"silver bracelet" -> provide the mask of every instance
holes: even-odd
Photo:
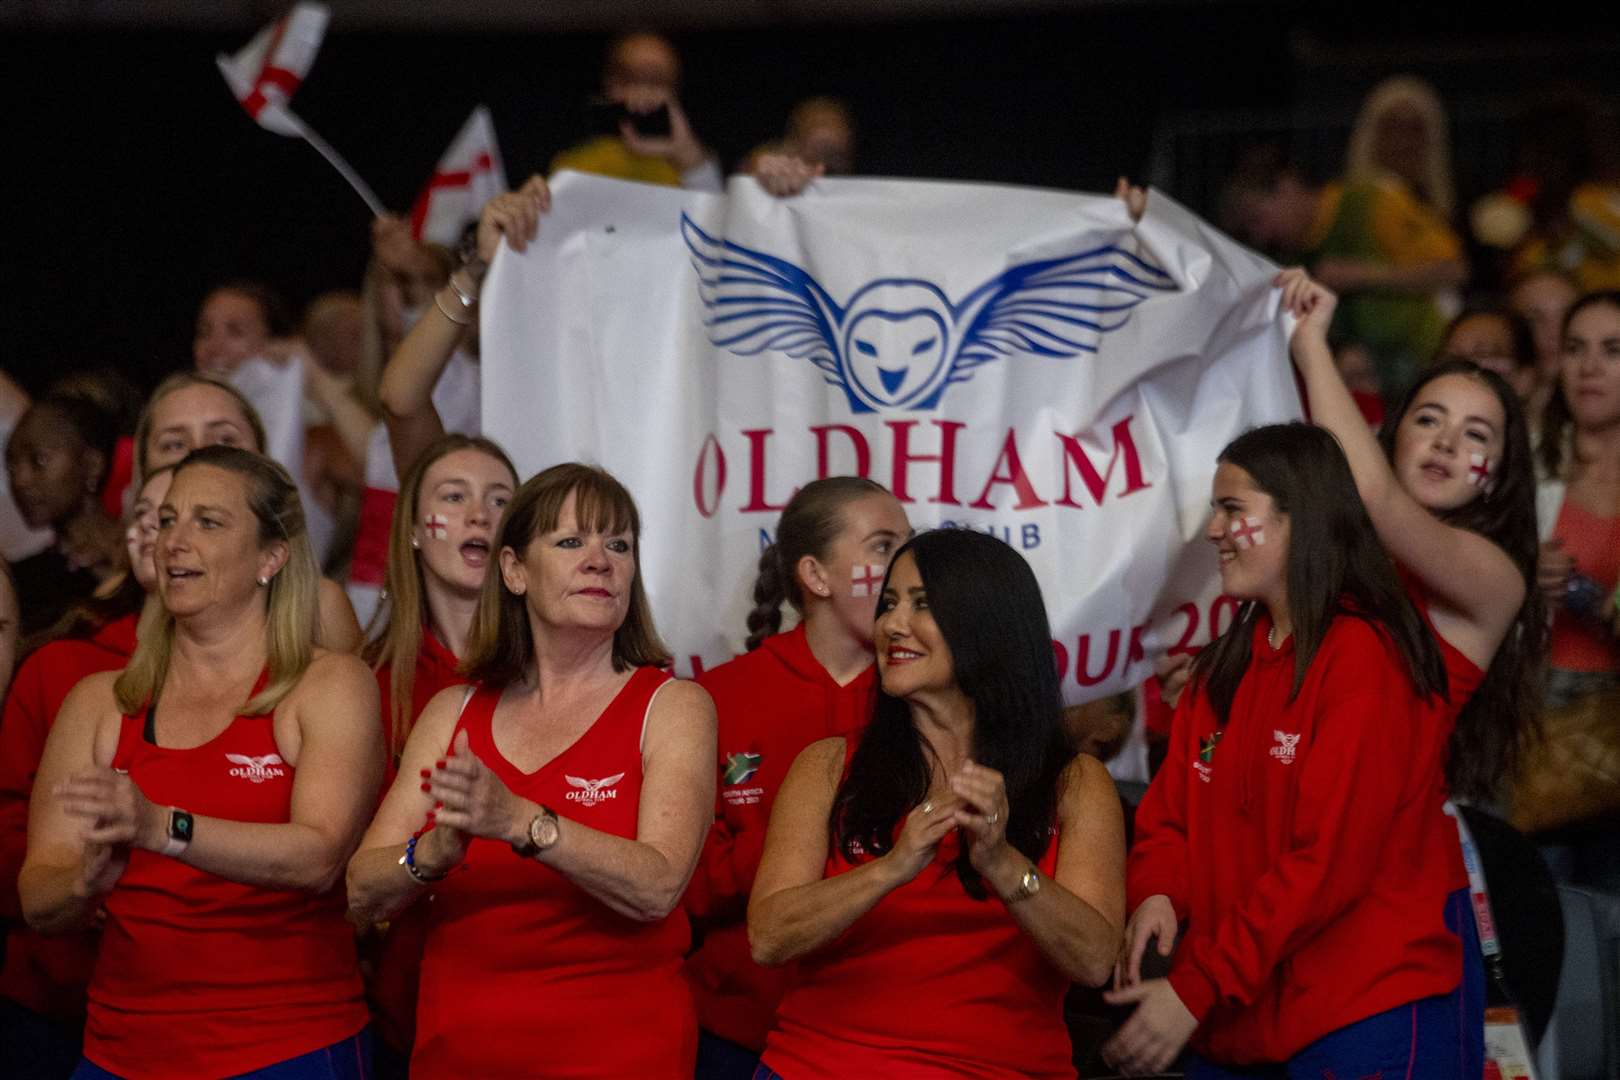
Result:
[[[478,303],[478,289],[476,284],[471,292],[463,288],[453,272],[448,278],[448,282],[466,309],[470,310]]]
[[[471,325],[471,319],[466,317],[460,317],[447,308],[442,298],[442,289],[435,293],[434,298],[435,304],[443,315],[453,323],[464,327]],[[468,314],[464,308],[463,316]]]

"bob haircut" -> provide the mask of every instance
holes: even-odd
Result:
[[[640,517],[632,496],[617,479],[603,469],[578,463],[564,463],[546,469],[518,487],[497,528],[494,549],[497,554],[509,548],[520,557],[537,537],[556,528],[568,496],[575,496],[575,519],[580,528],[590,533],[630,533],[634,565],[629,607],[624,621],[613,635],[612,658],[616,672],[635,666],[667,666],[673,658],[657,634],[643,585],[640,558]],[[533,660],[534,644],[525,598],[509,591],[500,572],[487,573],[469,637],[468,655],[461,670],[472,680],[494,686],[504,686],[521,679]]]

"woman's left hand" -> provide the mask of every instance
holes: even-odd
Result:
[[[1145,1075],[1163,1072],[1171,1066],[1197,1028],[1199,1022],[1185,1006],[1167,979],[1145,980],[1129,988],[1106,991],[1103,998],[1111,1005],[1137,1004],[1135,1012],[1102,1048],[1103,1059],[1126,1075]]]
[[[526,827],[536,811],[534,804],[515,795],[468,747],[468,737],[464,729],[456,737],[450,752],[437,762],[425,786],[439,805],[435,811],[435,821],[469,835],[510,843],[526,841]]]
[[[131,845],[157,851],[164,847],[167,839],[167,824],[164,812],[148,799],[126,773],[107,767],[98,767],[74,775],[56,786],[55,793],[65,812],[86,822],[84,837],[87,843],[112,846]]]
[[[1007,821],[1010,807],[1005,790],[1004,777],[998,771],[967,760],[951,779],[951,789],[965,804],[954,812],[955,821],[965,832],[970,842],[969,858],[973,867],[985,875],[998,857],[1006,854],[1009,846],[1006,837]]]

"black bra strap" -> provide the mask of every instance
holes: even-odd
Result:
[[[143,735],[144,739],[153,746],[157,745],[155,733],[155,702],[148,706],[145,717]]]

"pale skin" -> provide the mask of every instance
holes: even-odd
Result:
[[[1007,842],[1008,802],[1001,773],[971,761],[974,705],[955,684],[948,648],[928,612],[914,561],[905,553],[893,568],[877,625],[880,674],[887,692],[904,697],[933,764],[929,797],[908,814],[891,851],[839,875],[823,877],[829,851],[827,827],[847,748],[843,737],[814,742],[795,760],[777,797],[748,911],[749,938],[755,962],[778,966],[822,948],[933,861],[939,842],[951,829],[962,829],[973,866],[1001,898],[1016,894],[1032,862]],[[1111,781],[1098,761],[1081,755],[1061,780],[1058,815],[1061,830],[1055,875],[1034,896],[1007,904],[1007,911],[1054,965],[1075,981],[1100,986],[1111,970],[1123,920],[1124,826]]]
[[[875,591],[867,597],[853,596],[852,579],[857,567],[875,565],[886,569],[891,556],[912,532],[902,505],[888,493],[876,492],[848,502],[841,511],[844,526],[822,559],[807,554],[794,567],[803,601],[803,617],[807,642],[814,657],[840,686],[847,685],[873,664],[873,623],[880,597]]]
[[[470,320],[477,312],[462,315],[462,302],[452,286],[446,284],[392,354],[381,375],[378,391],[395,465],[403,472],[431,442],[444,434],[443,422],[432,402],[432,393],[452,355],[468,334],[470,324],[457,323],[444,313],[446,309]],[[520,254],[537,233],[541,216],[549,209],[551,196],[544,178],[534,175],[517,191],[495,197],[483,208],[477,232],[477,253],[486,265],[493,258],[502,238]],[[468,294],[476,297],[480,283],[466,270],[457,270],[452,277]]]
[[[570,494],[553,529],[533,538],[521,552],[504,546],[499,555],[505,589],[523,597],[535,649],[532,674],[504,691],[492,719],[492,736],[503,757],[528,773],[550,762],[580,739],[634,674],[612,669],[613,635],[625,618],[634,571],[634,538],[627,533],[592,533],[576,526]],[[714,807],[716,746],[714,704],[695,682],[670,682],[654,697],[642,743],[643,784],[634,839],[611,835],[559,814],[558,841],[535,856],[611,909],[639,921],[658,921],[673,911],[693,871]],[[427,890],[399,864],[406,840],[428,819],[436,824],[416,845],[415,864],[430,878],[448,873],[461,863],[473,836],[523,845],[541,806],[512,793],[494,772],[467,749],[465,733],[450,742],[466,691],[455,687],[435,696],[418,720],[403,753],[400,772],[348,869],[350,912],[360,922],[387,919]]]
[[[465,657],[468,637],[487,563],[492,553],[495,528],[517,482],[503,463],[478,449],[461,449],[442,456],[424,472],[416,500],[417,515],[412,538],[422,576],[424,600],[431,628],[453,655]],[[430,518],[443,523],[431,529],[425,524]]]
[[[1293,633],[1286,585],[1290,527],[1288,516],[1278,511],[1270,495],[1258,487],[1246,471],[1228,461],[1218,464],[1212,490],[1212,513],[1205,537],[1217,550],[1223,594],[1262,603],[1272,619],[1272,645],[1279,645]],[[1149,942],[1156,938],[1159,954],[1169,956],[1179,927],[1171,900],[1162,894],[1146,898],[1129,917],[1114,974],[1114,989],[1104,995],[1109,1004],[1137,1006],[1131,1016],[1103,1048],[1104,1059],[1126,1074],[1161,1072],[1173,1062],[1197,1028],[1197,1021],[1166,978],[1141,980],[1140,964]],[[1245,546],[1237,534],[1251,517],[1258,519],[1265,542]]]
[[[210,465],[181,469],[163,502],[156,556],[159,592],[176,622],[169,670],[157,696],[156,744],[173,750],[205,745],[234,721],[268,659],[266,593],[255,578],[282,572],[288,552],[286,542],[263,544],[237,475]],[[373,805],[381,772],[375,679],[356,657],[317,649],[309,667],[274,712],[273,733],[279,755],[296,770],[288,823],[259,824],[195,815],[193,841],[177,858],[197,868],[243,884],[321,893],[335,886]],[[28,925],[45,933],[68,931],[91,922],[136,847],[159,853],[166,845],[169,809],[149,801],[131,776],[111,768],[123,719],[112,690],[118,673],[104,673],[83,680],[68,696],[48,738],[30,806],[28,854],[18,884]]]
[[[1525,595],[1525,580],[1503,549],[1477,532],[1448,524],[1437,515],[1481,496],[1467,480],[1471,452],[1484,454],[1493,462],[1501,462],[1506,416],[1491,390],[1464,376],[1445,376],[1427,383],[1399,423],[1393,468],[1343,383],[1327,343],[1327,330],[1337,301],[1332,293],[1296,268],[1278,275],[1283,307],[1299,317],[1290,348],[1310,400],[1313,421],[1333,434],[1344,450],[1361,497],[1382,544],[1396,562],[1405,566],[1422,582],[1430,597],[1429,614],[1441,636],[1481,669],[1487,667],[1518,614]]]

